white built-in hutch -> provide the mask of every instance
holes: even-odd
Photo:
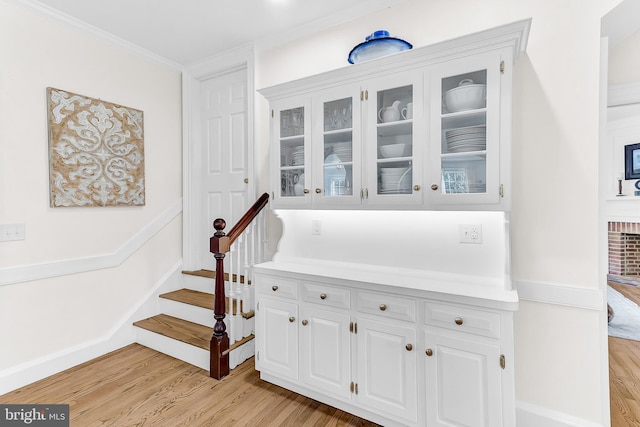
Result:
[[[272,261],[255,266],[256,306],[256,365],[262,379],[383,425],[512,427],[515,423],[513,315],[519,300],[510,280],[509,238],[512,74],[515,61],[525,48],[531,20],[525,20],[452,40],[396,54],[261,90],[271,105],[271,206],[284,229]],[[447,111],[443,94],[465,81],[486,86],[486,103],[457,113]]]

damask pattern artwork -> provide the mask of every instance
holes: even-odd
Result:
[[[50,206],[58,207],[144,206],[145,202],[144,143],[143,111],[53,88],[47,88],[50,174]]]

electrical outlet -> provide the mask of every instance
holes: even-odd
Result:
[[[321,235],[321,222],[318,220],[313,220],[312,223],[312,235]]]
[[[481,224],[459,224],[459,239],[460,243],[465,243],[482,244],[482,228]]]

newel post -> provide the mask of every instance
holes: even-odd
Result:
[[[224,283],[225,285],[224,261],[225,255],[229,250],[230,245],[228,237],[223,230],[227,224],[223,219],[219,218],[214,221],[213,225],[215,230],[214,236],[210,238],[210,252],[212,252],[216,261],[215,280],[214,317],[216,321],[213,334],[210,343],[210,377],[217,379],[221,379],[229,374],[229,340],[224,322],[225,314],[225,294]]]

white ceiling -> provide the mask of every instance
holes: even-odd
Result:
[[[110,0],[106,1],[90,0],[18,0],[23,3],[37,8],[78,26],[87,27],[143,49],[181,66],[192,64],[230,49],[258,40],[280,39],[299,36],[316,31],[386,8],[403,0]]]

